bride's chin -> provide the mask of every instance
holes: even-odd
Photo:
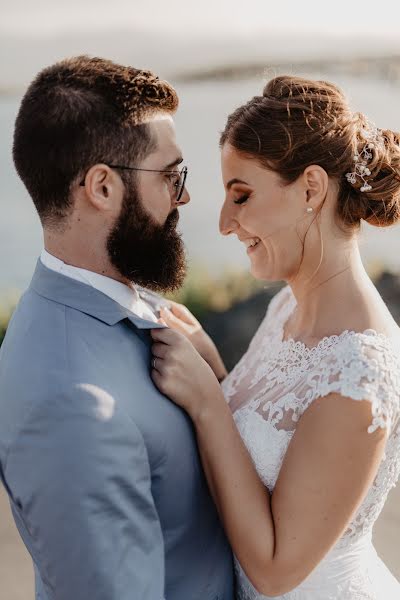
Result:
[[[274,283],[285,280],[285,270],[281,268],[275,268],[278,266],[275,261],[268,261],[265,256],[263,260],[251,260],[250,267],[250,272],[255,279],[269,283]]]
[[[272,273],[268,265],[258,264],[254,264],[252,263],[250,267],[250,271],[255,279],[272,283],[278,281],[278,280],[274,273]]]

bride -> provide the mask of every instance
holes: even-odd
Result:
[[[206,477],[234,552],[238,579],[238,599],[251,600],[274,597],[290,600],[394,600],[400,598],[400,585],[376,554],[371,539],[372,528],[400,472],[400,331],[366,272],[360,259],[357,237],[361,219],[377,226],[388,226],[400,220],[400,158],[399,137],[391,131],[377,129],[362,114],[351,112],[341,91],[330,83],[280,76],[267,83],[262,96],[257,96],[231,114],[221,138],[222,170],[226,196],[220,216],[220,230],[224,235],[235,234],[246,246],[254,277],[268,281],[284,280],[288,285],[275,296],[259,329],[239,364],[226,377],[222,361],[208,337],[188,311],[175,303],[161,314],[169,328],[153,330],[153,380],[160,390],[185,410],[193,421]]]

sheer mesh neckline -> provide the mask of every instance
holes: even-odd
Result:
[[[315,346],[308,346],[300,340],[295,340],[292,338],[282,339],[281,341],[282,345],[287,345],[288,347],[292,347],[296,350],[302,350],[306,353],[314,353],[321,348],[341,340],[348,336],[373,336],[378,338],[382,341],[390,342],[390,339],[385,334],[377,332],[376,329],[368,328],[360,332],[357,332],[353,330],[344,330],[339,334],[335,334],[324,336]]]

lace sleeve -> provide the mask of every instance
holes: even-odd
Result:
[[[308,395],[309,401],[332,393],[336,393],[355,400],[367,400],[371,402],[372,421],[367,433],[371,433],[380,428],[387,428],[389,432],[399,417],[400,377],[400,361],[399,356],[392,346],[388,338],[372,330],[368,330],[363,333],[345,332],[339,337],[339,343],[334,343],[330,349],[315,366],[307,379]],[[328,341],[333,342],[331,337]]]

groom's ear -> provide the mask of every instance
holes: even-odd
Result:
[[[100,211],[115,212],[116,206],[116,199],[119,208],[120,203],[119,201],[123,194],[124,188],[121,178],[108,165],[102,164],[96,164],[89,169],[86,175],[83,189],[86,196],[86,201],[90,203],[92,207]]]

